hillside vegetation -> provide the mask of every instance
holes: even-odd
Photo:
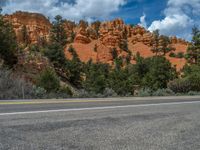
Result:
[[[93,30],[90,30],[88,23],[84,21],[80,21],[78,31],[68,30],[68,28],[74,29],[75,23],[66,24],[66,20],[63,20],[61,16],[56,16],[54,21],[43,27],[45,31],[39,34],[35,31],[30,33],[28,26],[21,26],[20,31],[16,30],[16,25],[11,21],[13,16],[6,16],[0,15],[0,58],[1,62],[0,79],[0,99],[40,98],[57,98],[80,97],[103,97],[126,96],[164,96],[185,94],[196,95],[200,90],[200,30],[195,27],[192,29],[193,38],[190,43],[182,40],[159,34],[159,31],[150,32],[141,30],[138,26],[136,30],[142,31],[146,38],[136,37],[140,35],[134,36],[133,31],[136,32],[132,27],[126,26],[120,20],[112,22],[111,24],[96,22],[91,25]],[[136,50],[135,46],[142,44],[148,48],[140,51]],[[185,53],[176,48],[180,47],[180,43],[188,47]],[[118,28],[118,31],[114,30],[112,35],[106,30],[109,25],[110,30]],[[84,49],[89,47],[88,51]],[[84,50],[81,51],[81,46]]]

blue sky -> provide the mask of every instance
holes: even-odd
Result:
[[[200,0],[0,0],[0,4],[3,9],[4,14],[8,13],[9,14],[14,12],[18,10],[42,13],[48,17],[52,19],[55,15],[59,14],[63,16],[63,18],[68,19],[75,21],[79,21],[80,19],[84,19],[90,22],[97,20],[110,20],[116,18],[122,18],[126,23],[133,24],[139,24],[143,26],[147,29],[151,31],[158,29],[160,30],[161,34],[163,34],[171,36],[175,35],[182,38],[189,40],[191,39],[191,28],[195,25],[199,26],[200,20]]]
[[[134,0],[128,0],[125,6],[120,7],[119,11],[112,14],[114,18],[119,16],[124,19],[127,23],[131,23],[136,24],[140,22],[140,17],[145,13],[147,16],[146,21],[148,25],[153,21],[158,19],[162,19],[164,17],[163,12],[166,6],[166,0],[142,0],[138,1]],[[156,5],[156,10],[155,8]]]

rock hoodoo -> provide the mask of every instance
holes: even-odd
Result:
[[[133,55],[139,52],[143,57],[147,57],[152,56],[151,49],[151,42],[153,37],[152,33],[148,31],[144,28],[138,25],[134,26],[128,25],[125,24],[122,19],[116,19],[112,21],[102,22],[97,21],[93,23],[89,24],[88,22],[81,20],[78,24],[74,22],[66,20],[64,22],[64,27],[68,38],[68,42],[67,47],[65,51],[66,57],[70,56],[67,50],[68,46],[72,45],[75,49],[81,60],[87,62],[90,58],[95,62],[100,62],[112,64],[113,60],[111,53],[112,49],[116,49],[119,56],[122,56],[124,59],[131,51]],[[25,41],[31,44],[39,43],[43,41],[48,41],[50,33],[51,25],[50,21],[44,16],[40,14],[35,13],[21,12],[20,11],[10,15],[5,15],[5,19],[12,23],[15,32],[19,43],[24,43]],[[177,52],[185,53],[188,45],[188,42],[182,39],[179,39],[175,37],[170,37],[170,39]],[[178,58],[171,58],[167,57],[170,61],[180,69],[185,63],[182,59]],[[178,63],[181,59],[182,63]]]
[[[11,22],[16,33],[17,38],[18,42],[22,43],[23,42],[25,41],[25,38],[27,38],[26,41],[27,39],[29,43],[38,43],[43,40],[44,40],[48,41],[49,37],[49,33],[50,31],[51,25],[48,19],[44,16],[40,14],[36,13],[31,13],[18,11],[18,12],[15,13],[11,15],[6,15],[5,18],[6,19]]]

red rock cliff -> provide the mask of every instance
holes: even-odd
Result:
[[[132,52],[133,56],[138,52],[144,57],[154,56],[151,51],[151,41],[153,36],[152,33],[139,26],[131,27],[130,25],[126,25],[121,19],[114,19],[116,20],[105,22],[95,22],[91,24],[91,25],[84,21],[80,21],[77,25],[75,22],[67,21],[64,22],[64,26],[67,34],[68,40],[68,44],[65,50],[66,57],[71,57],[70,53],[68,52],[68,48],[71,44],[74,48],[82,61],[86,62],[91,59],[95,62],[101,62],[106,63],[113,64],[113,59],[111,53],[112,49],[116,48],[118,55],[123,57],[124,59],[127,55],[127,48]],[[48,41],[50,32],[51,24],[47,18],[40,14],[35,13],[21,12],[17,12],[13,14],[4,16],[8,20],[12,23],[17,36],[18,42],[23,43],[24,41],[24,29],[26,29],[27,36],[29,40],[29,43],[38,43],[42,40]],[[171,37],[172,44],[176,49],[175,53],[181,52],[185,53],[187,48],[188,42],[184,40],[175,37]],[[175,58],[170,58],[168,55],[167,57],[171,62],[172,64],[177,66],[177,69],[181,69],[186,62],[185,59]],[[134,59],[132,61],[134,64]]]
[[[6,15],[5,18],[6,19],[10,22],[11,22],[13,26],[16,33],[18,42],[23,43],[25,39],[23,38],[27,38],[28,42],[31,43],[37,43],[41,41],[41,40],[45,40],[48,41],[50,28],[51,28],[51,25],[48,19],[44,16],[40,14],[35,13],[31,13],[18,11],[18,12],[15,13],[11,15]],[[27,37],[24,37],[25,36]]]

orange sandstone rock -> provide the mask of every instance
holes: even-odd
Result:
[[[49,34],[51,26],[51,25],[48,19],[44,16],[40,14],[35,13],[31,13],[18,11],[18,12],[15,13],[11,15],[7,15],[6,14],[5,19],[12,23],[14,30],[16,33],[17,39],[19,43],[22,43],[24,39],[24,32],[26,32],[27,36],[28,39],[30,43],[38,43],[42,40],[44,40],[48,41],[49,39]],[[25,30],[27,31],[22,31]]]
[[[113,64],[113,60],[111,52],[113,48],[116,48],[118,55],[124,58],[128,55],[128,52],[124,49],[128,48],[132,52],[133,56],[138,52],[144,57],[149,57],[154,55],[151,51],[151,42],[153,37],[152,33],[148,31],[144,28],[139,26],[131,27],[130,25],[126,25],[121,19],[116,19],[112,21],[102,22],[97,21],[91,24],[88,23],[82,20],[77,24],[71,21],[64,21],[64,26],[68,39],[68,45],[66,46],[65,53],[67,58],[71,57],[67,49],[71,45],[74,47],[78,55],[82,61],[86,62],[91,59],[95,62],[101,62],[106,63]],[[31,44],[36,43],[40,43],[41,40],[45,40],[48,41],[51,27],[51,24],[47,18],[40,14],[35,13],[21,12],[17,12],[11,15],[5,15],[5,19],[11,22],[16,33],[17,39],[19,43],[24,43],[24,36],[23,31],[25,27],[27,31],[27,37]],[[186,53],[186,50],[189,43],[183,39],[179,39],[175,37],[170,37],[172,44],[176,49],[175,53],[181,52]],[[186,63],[185,59],[171,58],[167,55],[166,58],[170,60],[171,63],[177,67],[177,70],[180,70]],[[135,63],[134,57],[130,57],[132,58],[131,62]]]

